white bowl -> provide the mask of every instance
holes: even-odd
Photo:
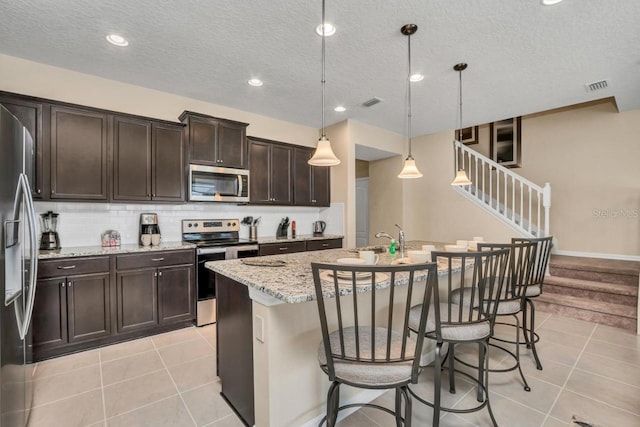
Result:
[[[457,246],[466,247],[468,246],[468,241],[466,240],[457,240],[456,243]]]
[[[407,254],[411,261],[417,263],[424,263],[429,262],[431,257],[431,253],[426,251],[413,250],[409,250],[408,249]]]
[[[338,264],[351,265],[362,265],[366,264],[366,260],[358,258],[341,258],[336,261]]]
[[[462,246],[456,245],[445,245],[445,251],[450,252],[466,252],[467,250],[467,248]]]

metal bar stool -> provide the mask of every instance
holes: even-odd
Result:
[[[515,360],[515,364],[506,368],[493,368],[488,370],[492,372],[507,372],[518,369],[526,392],[531,390],[521,369],[519,345],[515,345],[515,352],[508,349],[496,343],[497,341],[515,344],[520,342],[520,321],[518,315],[526,308],[525,297],[528,287],[532,285],[533,269],[535,261],[537,243],[533,242],[523,243],[502,244],[486,243],[478,244],[478,251],[505,249],[509,250],[508,271],[505,282],[497,302],[498,306],[496,316],[513,316],[516,322],[516,337],[515,341],[506,340],[496,337],[493,329],[489,345],[507,353]],[[470,287],[454,291],[453,302],[459,304],[463,294],[468,294],[473,291]],[[478,367],[457,358],[456,361],[470,367],[476,368]],[[495,324],[511,325],[510,324],[496,321]],[[475,307],[479,305],[479,301],[473,301]],[[470,302],[470,298],[465,298],[466,303]]]
[[[509,250],[503,250],[460,253],[442,252],[432,252],[432,260],[444,263],[442,269],[446,266],[446,275],[440,274],[438,282],[438,291],[434,293],[434,305],[429,309],[425,337],[435,342],[434,381],[434,401],[430,402],[419,396],[409,387],[409,392],[418,400],[434,409],[433,426],[439,426],[440,411],[459,413],[468,413],[480,410],[486,406],[494,426],[498,426],[490,406],[488,388],[488,365],[487,348],[498,306],[497,297],[501,292],[505,280]],[[449,345],[450,392],[455,393],[454,371],[471,379],[477,384],[477,400],[480,404],[472,408],[449,408],[441,406],[441,392],[442,350],[444,343]],[[454,348],[456,343],[477,343],[479,348],[479,366],[477,379],[462,371],[455,370],[454,361]],[[419,334],[419,315],[424,311],[423,307],[413,306],[409,324],[410,329]],[[453,302],[454,291],[468,283],[473,285],[469,294],[463,292],[460,305]],[[474,308],[473,300],[479,302]]]
[[[535,345],[539,340],[539,336],[535,331],[535,307],[533,299],[541,295],[545,277],[553,243],[553,236],[540,238],[512,238],[511,243],[524,243],[533,242],[537,243],[535,262],[533,269],[532,285],[528,286],[525,295],[525,300],[526,304],[523,309],[523,330],[525,339],[525,343],[518,344],[526,344],[527,348],[532,349],[537,369],[543,370]]]
[[[397,426],[411,426],[412,412],[411,398],[407,391],[408,384],[417,383],[420,370],[422,350],[428,313],[435,289],[437,274],[436,263],[394,266],[388,265],[376,266],[312,263],[312,268],[322,335],[318,356],[320,367],[328,376],[331,382],[327,398],[327,413],[319,425],[335,426],[339,410],[362,406],[373,407],[394,415]],[[339,389],[341,384],[367,389],[396,389],[395,410],[368,403],[339,406]],[[408,330],[410,314],[415,316],[417,336],[411,337]],[[410,312],[412,305],[420,303],[422,309]]]

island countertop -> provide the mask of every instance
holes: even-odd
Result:
[[[283,255],[275,255],[255,258],[251,260],[277,260],[284,261],[284,265],[280,267],[251,266],[244,264],[243,260],[233,260],[208,262],[204,266],[249,287],[251,298],[260,300],[267,305],[275,305],[281,303],[300,303],[315,300],[316,298],[311,266],[311,262],[319,262],[334,263],[340,258],[357,257],[357,251],[353,249],[333,249],[318,251],[302,252]],[[420,249],[423,244],[434,244],[437,250],[443,249],[445,243],[420,241],[412,241],[407,244],[407,249]],[[379,264],[388,264],[400,257],[381,252]],[[444,274],[447,267],[439,265],[439,274]],[[365,292],[367,287],[362,287]]]

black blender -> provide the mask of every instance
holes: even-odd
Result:
[[[40,250],[53,250],[60,249],[60,242],[58,232],[57,234],[58,218],[59,214],[49,211],[40,215],[42,232],[40,244]]]

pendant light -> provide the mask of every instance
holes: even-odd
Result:
[[[462,71],[466,69],[469,66],[465,63],[458,63],[452,68],[459,73],[459,105],[458,120],[459,118],[457,133],[457,140],[461,142],[462,136]],[[454,179],[451,183],[452,186],[458,186],[471,185],[472,183],[469,179],[464,168],[459,168]],[[458,155],[454,143],[454,152],[456,156]]]
[[[321,28],[322,44],[322,78],[321,82],[322,88],[322,125],[321,136],[316,147],[316,149],[308,164],[315,166],[334,166],[340,164],[340,160],[334,154],[330,144],[330,140],[326,137],[325,124],[325,51],[325,31],[326,27],[325,22],[325,0],[322,0],[322,22],[320,26]]]
[[[401,179],[413,179],[423,177],[416,165],[416,162],[411,154],[411,35],[418,31],[418,26],[414,24],[406,24],[399,31],[407,37],[409,48],[409,72],[407,75],[407,96],[409,127],[409,154],[404,161],[404,165],[398,176]]]
[[[412,179],[419,178],[423,176],[418,170],[411,151],[412,145],[412,126],[411,119],[412,121],[411,98],[411,78],[412,74],[411,65],[411,44],[410,39],[412,34],[416,32],[418,28],[416,24],[406,24],[401,29],[401,33],[407,36],[408,42],[408,66],[409,68],[406,82],[408,89],[408,134],[409,150],[408,155],[404,162],[403,169],[397,177],[403,179]]]

